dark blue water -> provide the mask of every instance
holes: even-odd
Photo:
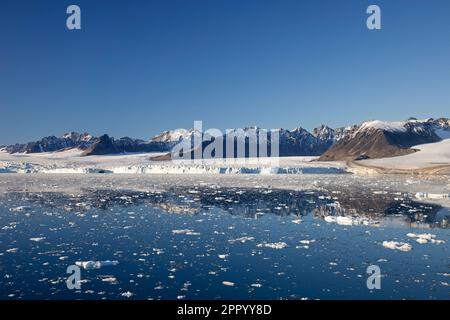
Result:
[[[79,194],[49,193],[4,193],[0,199],[0,299],[303,299],[449,299],[450,263],[448,246],[450,233],[446,223],[448,212],[440,206],[418,203],[406,197],[398,201],[386,195],[342,194],[335,196],[322,191],[299,192],[276,190],[178,188],[162,192],[145,193],[129,191],[87,190]],[[118,265],[81,271],[81,290],[68,290],[66,283],[68,265],[88,261],[118,260]],[[367,219],[371,225],[346,226],[323,221],[326,215],[343,215]],[[366,269],[371,264],[381,268],[381,289],[368,290]],[[420,244],[405,234],[410,233],[432,233],[442,244]],[[414,248],[409,252],[387,249],[381,243],[386,240],[410,243]],[[270,244],[279,244],[280,249],[272,248]]]

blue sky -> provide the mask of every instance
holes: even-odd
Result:
[[[116,137],[127,136],[147,139],[163,130],[182,127],[193,127],[193,120],[203,120],[206,128],[230,128],[257,125],[267,128],[291,128],[301,126],[310,129],[322,123],[335,127],[356,123],[369,119],[401,120],[410,116],[423,117],[449,116],[450,98],[450,0],[370,0],[292,0],[160,0],[156,1],[52,0],[2,0],[0,8],[0,144],[29,141],[48,135],[59,135],[67,131],[86,131],[96,135],[108,133]],[[382,8],[382,31],[369,31],[366,27],[366,7],[376,3]],[[71,4],[80,5],[82,12],[82,31],[66,30],[66,7]]]

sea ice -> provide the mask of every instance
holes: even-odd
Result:
[[[10,208],[9,211],[14,212],[23,212],[29,209],[29,207],[23,206],[17,206],[19,207]]]
[[[247,236],[243,236],[245,237],[241,237],[236,239],[231,239],[227,241],[232,244],[236,242],[239,242],[244,243],[248,241],[252,241],[256,239],[253,237]]]
[[[188,229],[182,229],[178,230],[172,230],[172,233],[175,235],[182,235],[180,234],[189,235],[199,235],[201,234],[193,231],[194,230]]]
[[[257,247],[264,247],[274,249],[283,249],[287,247],[287,244],[284,242],[277,242],[273,243],[262,243],[257,245]]]
[[[444,242],[446,241],[434,239],[436,238],[436,235],[428,233],[418,234],[412,233],[408,233],[407,236],[411,238],[416,238],[416,242],[420,243],[421,244],[431,243],[435,244],[439,244],[446,243]]]
[[[78,266],[83,268],[87,270],[94,269],[99,269],[106,266],[116,266],[119,262],[115,260],[111,261],[112,260],[107,260],[103,261],[77,261],[75,264]]]
[[[128,291],[120,294],[122,295],[120,296],[124,297],[129,298],[133,296],[134,294],[132,292]]]
[[[383,241],[382,245],[386,248],[394,250],[398,250],[400,251],[407,252],[412,250],[412,246],[410,244],[402,242],[390,241]]]
[[[33,237],[35,238],[30,238],[30,241],[39,242],[46,239],[45,237]]]

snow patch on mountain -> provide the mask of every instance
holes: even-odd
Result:
[[[377,129],[385,131],[391,131],[391,132],[395,131],[406,132],[406,130],[405,126],[406,122],[402,121],[394,122],[390,122],[384,121],[377,120],[373,121],[369,121],[362,123],[360,127],[356,132],[357,133],[370,129]]]

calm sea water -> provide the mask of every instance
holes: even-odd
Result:
[[[447,224],[450,215],[449,210],[439,204],[421,203],[405,192],[378,192],[360,187],[328,190],[319,187],[301,191],[238,187],[196,186],[194,182],[191,187],[181,186],[150,191],[87,186],[78,192],[5,190],[0,195],[0,299],[304,299],[450,299],[450,269],[449,248],[450,234]],[[81,269],[81,289],[69,290],[66,284],[68,266],[81,262],[107,260],[119,263],[95,269]],[[381,288],[368,290],[366,268],[371,265],[377,265],[381,271]],[[446,243],[419,243],[407,233],[429,233]],[[382,241],[395,241],[411,244],[413,250],[406,252],[385,248]],[[341,225],[329,217],[344,216],[355,225]]]

